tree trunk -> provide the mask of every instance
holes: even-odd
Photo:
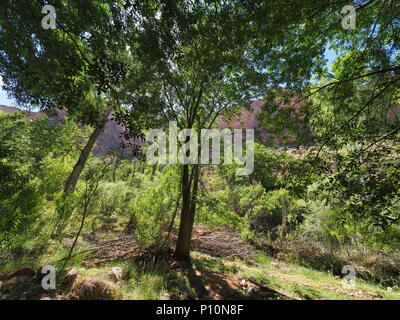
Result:
[[[179,230],[178,237],[176,245],[175,255],[178,259],[183,260],[190,260],[190,245],[194,221],[195,212],[196,206],[196,200],[198,185],[198,181],[199,169],[198,164],[194,166],[192,175],[189,174],[189,165],[185,164],[187,165],[183,165],[182,181],[182,205],[180,225]],[[194,188],[191,191],[191,185]]]
[[[116,173],[120,165],[120,159],[116,158],[114,165],[114,167],[112,177],[112,182],[115,183],[116,179]]]
[[[96,126],[89,139],[83,150],[81,151],[80,156],[68,178],[65,184],[64,193],[64,198],[66,198],[70,193],[74,192],[76,185],[81,174],[84,168],[88,158],[93,148],[93,147],[101,133],[103,129],[106,122],[107,122],[110,111],[108,111],[106,115],[102,120],[101,123]]]
[[[157,163],[153,165],[152,168],[151,180],[153,180],[158,167],[158,164]]]
[[[141,170],[141,174],[143,174],[145,170],[145,165],[144,161],[142,161]]]
[[[191,231],[190,223],[191,219],[190,214],[190,188],[189,181],[190,183],[189,170],[189,164],[184,164],[183,169],[181,182],[182,190],[182,201],[181,218],[175,253],[176,257],[182,260],[189,260],[190,242],[191,238],[190,229]]]
[[[133,168],[132,173],[132,177],[136,177],[135,176],[136,162],[133,162]]]
[[[197,197],[199,181],[199,170],[200,170],[198,165],[196,165],[194,169],[193,192],[192,190],[192,192],[190,208],[190,215],[191,219],[190,224],[190,235],[192,235],[193,230],[194,220],[196,209]]]

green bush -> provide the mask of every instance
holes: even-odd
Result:
[[[227,184],[225,180],[218,177],[207,179],[207,186],[201,189],[198,196],[197,212],[195,218],[195,222],[214,227],[226,227],[234,230],[243,231],[247,230],[247,218],[246,214],[252,205],[253,204],[249,203],[251,195],[256,189],[251,186],[245,186],[231,185]],[[261,187],[257,192],[263,191]]]
[[[33,185],[28,185],[8,199],[0,201],[0,245],[2,249],[9,247],[13,247],[18,246],[19,241],[16,239],[24,239],[28,236],[29,231],[35,224],[40,217],[41,209],[42,208],[44,199]]]
[[[142,244],[157,247],[163,244],[169,226],[179,198],[179,184],[180,180],[176,166],[169,166],[155,176],[154,179],[148,179],[144,181],[140,189],[136,189],[128,205],[128,209],[131,216],[131,220],[135,222],[134,235],[137,241]]]
[[[97,199],[96,200],[98,209],[100,214],[104,216],[109,216],[113,214],[124,215],[127,211],[130,198],[134,196],[135,190],[124,181],[119,181],[114,183],[110,182],[104,182],[100,185]]]
[[[52,200],[54,194],[58,193],[63,191],[65,186],[65,182],[68,176],[72,170],[76,160],[70,157],[54,158],[52,154],[51,154],[42,160],[40,164],[41,168],[38,178],[40,179],[40,188],[42,193],[46,195],[49,200]]]

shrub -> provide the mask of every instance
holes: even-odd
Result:
[[[136,220],[136,227],[134,230],[134,235],[138,242],[146,245],[158,247],[163,244],[169,226],[173,217],[173,213],[179,199],[179,175],[175,167],[170,166],[157,174],[153,180],[147,180],[140,188],[136,190],[128,206],[129,213],[132,215],[132,220]]]
[[[109,216],[115,213],[123,214],[127,211],[129,199],[133,196],[134,192],[130,186],[126,182],[120,181],[115,183],[109,182],[104,182],[100,185],[99,190],[97,201],[97,205],[101,214],[105,216]]]
[[[11,250],[21,245],[28,237],[32,235],[30,232],[39,217],[40,210],[43,204],[43,198],[37,191],[34,185],[29,185],[15,194],[9,199],[0,201],[0,246],[2,250]]]
[[[40,187],[42,193],[47,195],[48,200],[52,200],[55,193],[61,192],[64,190],[65,182],[73,167],[76,161],[70,157],[54,158],[52,154],[51,154],[42,160],[40,164],[41,168],[40,172],[38,176],[41,182]]]

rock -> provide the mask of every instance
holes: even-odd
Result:
[[[33,268],[27,267],[28,268],[23,268],[16,271],[12,273],[7,276],[7,279],[11,279],[15,277],[23,277],[32,278],[36,276],[36,272]]]
[[[42,297],[41,296],[40,300],[52,300],[50,297],[46,296]]]
[[[75,268],[71,268],[65,276],[64,279],[67,283],[72,284],[74,283],[78,276],[78,273],[76,269]]]
[[[25,275],[17,277],[18,281],[18,282],[22,282],[26,281],[30,279],[28,276]]]
[[[387,287],[387,291],[393,291],[393,288],[391,287]]]
[[[42,280],[42,279],[47,275],[42,273],[42,268],[44,267],[41,267],[37,269],[36,274],[36,280],[37,282],[41,282]]]
[[[3,282],[0,289],[0,292],[4,293],[9,291],[18,283],[19,283],[30,280],[31,278],[25,275],[17,277],[14,277]]]
[[[246,281],[247,280],[243,279],[240,281],[240,285],[243,287],[246,286]]]
[[[9,279],[4,282],[3,283],[1,288],[1,292],[4,293],[9,291],[12,287],[16,285],[18,281],[18,277],[14,277],[10,279]]]
[[[76,295],[80,300],[113,300],[115,296],[115,289],[111,283],[99,279],[93,278],[87,278],[89,279],[82,278],[78,278],[74,283],[71,289],[70,294]]]
[[[116,281],[121,281],[122,279],[123,274],[123,270],[119,267],[114,267],[109,270],[108,274],[112,280],[118,282]]]

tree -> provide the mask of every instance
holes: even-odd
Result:
[[[268,109],[276,99],[284,100],[291,99],[291,106],[296,108],[307,102],[312,102],[309,118],[313,135],[313,143],[318,147],[309,149],[314,155],[314,162],[323,161],[324,151],[330,149],[336,152],[337,167],[341,168],[338,174],[332,176],[332,200],[340,189],[345,190],[343,200],[351,203],[345,210],[351,210],[357,218],[362,215],[364,219],[381,226],[396,223],[399,219],[396,206],[400,198],[396,188],[398,167],[395,163],[398,150],[399,127],[398,116],[400,75],[399,54],[399,19],[400,5],[398,1],[385,1],[363,0],[354,1],[356,16],[356,29],[344,29],[342,25],[343,18],[342,9],[348,2],[337,0],[334,1],[292,1],[284,4],[280,1],[254,5],[253,13],[255,17],[268,16],[268,21],[263,23],[261,19],[254,18],[252,28],[265,36],[254,39],[257,45],[252,47],[254,56],[259,63],[259,68],[265,69],[269,79],[266,101],[267,108],[262,115],[271,115]],[[330,48],[337,56],[329,71],[324,54]],[[349,147],[353,150],[344,158],[339,151]],[[271,49],[271,43],[275,41],[279,46]],[[279,123],[271,122],[272,126],[279,129]],[[271,15],[271,8],[276,8],[275,14]],[[277,120],[283,120],[278,114]]]
[[[194,129],[199,130],[212,127],[219,115],[239,104],[246,105],[265,91],[265,71],[258,69],[255,45],[263,36],[259,29],[251,24],[256,17],[252,6],[235,1],[223,2],[194,3],[190,1],[174,1],[168,2],[152,1],[135,5],[135,9],[140,13],[133,17],[135,23],[141,26],[136,32],[138,38],[147,39],[147,44],[138,49],[145,57],[149,57],[150,63],[156,66],[150,88],[143,93],[144,97],[150,97],[164,106],[162,114],[165,121],[164,128],[169,121],[176,121],[178,129]],[[190,243],[196,209],[196,201],[201,170],[199,163],[189,163],[182,164],[181,173],[182,206],[179,232],[176,247],[176,256],[182,259],[189,259]],[[187,137],[183,144],[199,144],[199,141],[192,141]],[[185,153],[184,158],[195,156],[188,148]],[[277,8],[270,7],[270,13],[277,13]],[[276,36],[269,44],[276,44]],[[157,52],[152,56],[148,52]],[[143,12],[147,18],[143,20]],[[138,41],[141,45],[145,41]]]
[[[336,151],[335,160],[339,172],[331,177],[332,182],[329,188],[332,194],[332,200],[339,198],[343,204],[342,212],[351,212],[355,219],[362,219],[367,228],[374,226],[385,228],[398,222],[400,218],[396,204],[400,199],[400,195],[396,186],[399,182],[397,159],[399,135],[398,106],[400,102],[399,90],[400,86],[399,23],[400,6],[398,1],[356,1],[355,5],[357,14],[355,30],[341,30],[339,25],[329,26],[326,21],[323,27],[326,31],[325,36],[329,41],[332,49],[337,55],[330,72],[322,72],[317,83],[310,84],[307,96],[312,98],[316,107],[312,121],[315,131],[318,135],[318,147],[315,153],[315,159],[321,158],[322,150],[329,149]],[[342,150],[347,150],[344,155]]]
[[[23,237],[36,226],[34,221],[40,221],[40,214],[45,197],[52,198],[60,184],[57,175],[48,179],[47,165],[50,160],[57,164],[58,171],[63,171],[58,168],[66,156],[73,157],[78,151],[87,133],[84,129],[80,128],[71,121],[51,122],[46,116],[33,120],[28,118],[27,112],[5,113],[0,112],[0,217],[0,226],[3,235],[0,241],[16,240],[16,237]]]
[[[32,163],[32,156],[28,149],[30,128],[25,118],[23,113],[7,114],[0,113],[0,179],[1,183],[0,194],[0,201],[11,197],[25,186],[30,181],[31,177],[27,163]]]
[[[244,99],[249,89],[247,84],[239,74],[246,68],[244,39],[241,24],[242,20],[233,5],[211,4],[195,4],[182,1],[177,1],[166,3],[154,1],[157,5],[142,5],[141,10],[147,12],[146,19],[142,26],[143,30],[138,36],[146,39],[150,44],[146,47],[141,48],[147,57],[149,49],[159,52],[159,56],[150,57],[156,66],[153,82],[157,85],[152,88],[151,95],[164,105],[163,115],[166,125],[169,121],[176,120],[179,129],[193,129],[197,130],[211,126],[219,113]],[[200,165],[193,163],[182,164],[181,173],[182,205],[179,232],[176,247],[176,257],[186,260],[189,256],[190,244],[196,206],[196,200],[200,175]],[[185,156],[189,159],[192,155],[188,149]],[[186,143],[199,143],[188,139]]]
[[[152,62],[157,65],[155,79],[160,89],[154,96],[164,101],[165,108],[164,113],[166,120],[176,120],[179,128],[194,128],[199,129],[211,126],[218,115],[236,106],[264,96],[269,100],[293,98],[290,105],[294,108],[317,93],[326,89],[334,93],[339,87],[342,95],[352,86],[358,86],[365,81],[373,78],[376,85],[372,87],[375,93],[369,97],[375,99],[376,93],[385,92],[391,88],[397,92],[398,54],[398,27],[396,30],[398,4],[393,1],[382,3],[375,1],[356,1],[357,23],[360,32],[342,29],[343,16],[340,9],[348,3],[339,0],[314,2],[294,1],[257,1],[241,2],[237,1],[197,3],[189,1],[153,2],[142,5],[141,9],[147,13],[146,19],[136,21],[142,24],[141,36],[148,39],[150,49],[158,53],[158,59]],[[196,199],[200,169],[198,165],[186,164],[182,166],[182,206],[180,226],[175,255],[186,260],[189,255],[190,241],[196,207]],[[343,55],[337,62],[341,71],[331,75],[328,71],[324,54],[329,45]],[[366,106],[362,107],[346,122],[341,125],[341,130],[371,104],[367,99]],[[334,80],[317,88],[315,82],[328,77]],[[320,137],[322,144],[333,140],[332,130],[327,137]],[[278,90],[284,86],[287,90]],[[377,29],[382,31],[378,36]],[[337,102],[342,101],[335,96]]]
[[[0,71],[5,84],[4,88],[22,105],[27,107],[36,106],[43,110],[58,109],[66,109],[69,115],[82,125],[89,125],[95,127],[65,185],[65,195],[73,191],[89,155],[95,143],[118,100],[117,95],[127,71],[125,65],[126,48],[123,36],[123,18],[120,11],[123,7],[123,1],[78,1],[74,2],[54,1],[52,3],[56,10],[57,18],[56,30],[43,29],[41,25],[43,4],[39,1],[27,0],[15,2],[16,1],[2,1],[0,13],[0,40],[3,45],[0,55]]]
[[[72,255],[76,245],[85,223],[86,218],[90,215],[93,203],[93,199],[98,195],[98,190],[101,182],[104,177],[109,169],[110,163],[100,163],[89,169],[84,178],[85,182],[85,188],[82,197],[79,202],[80,202],[79,206],[82,212],[82,215],[80,223],[79,228],[76,234],[73,242],[66,257],[63,259],[64,261],[60,272],[65,269],[65,267],[70,259]]]

